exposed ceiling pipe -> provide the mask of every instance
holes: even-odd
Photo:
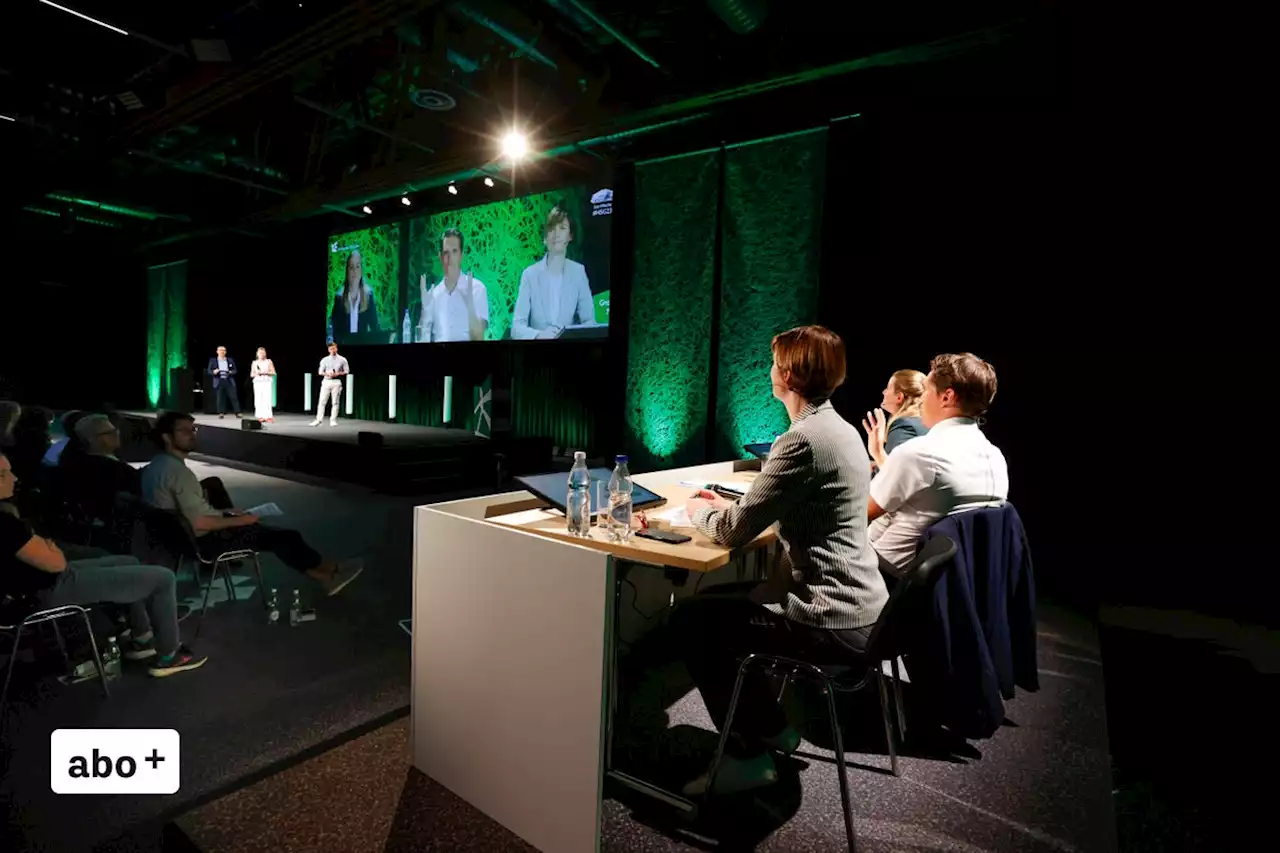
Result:
[[[369,0],[369,2],[354,2],[264,52],[253,64],[241,72],[224,75],[179,99],[172,105],[141,117],[130,125],[127,132],[132,135],[148,135],[168,131],[179,125],[192,122],[248,95],[323,55],[334,52],[365,37],[369,33],[390,26],[428,6],[437,4],[440,0]]]
[[[221,180],[248,188],[282,196],[289,196],[288,190],[261,184],[216,172],[212,172],[195,165],[162,157],[141,150],[129,150],[129,154],[184,172]]]
[[[708,0],[708,6],[735,33],[745,35],[757,29],[763,21],[768,11],[767,0]]]
[[[459,3],[451,8],[465,17],[489,30],[517,49],[518,52],[550,68],[558,70],[558,66],[554,60],[544,54],[533,44],[500,24],[481,12],[465,4]]]
[[[358,119],[351,117],[300,96],[295,96],[296,102],[320,113],[353,126],[384,137],[398,143],[413,147],[427,153],[435,153],[435,149],[383,130]]]
[[[626,35],[612,25],[604,18],[580,0],[552,0],[551,5],[558,6],[563,3],[580,13],[642,60],[656,69],[662,70],[660,64]]]

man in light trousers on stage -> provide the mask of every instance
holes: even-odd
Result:
[[[337,425],[344,378],[350,372],[347,360],[338,354],[338,345],[332,341],[328,345],[329,355],[320,361],[318,373],[323,377],[320,389],[316,415],[310,426],[319,426],[323,420],[326,404],[331,398],[332,404],[330,426]]]

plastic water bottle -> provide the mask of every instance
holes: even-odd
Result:
[[[574,462],[568,477],[568,494],[566,502],[566,511],[568,531],[571,535],[586,537],[590,535],[591,517],[590,476],[586,463],[584,451],[577,451],[574,455]]]
[[[619,454],[615,459],[616,465],[608,483],[609,501],[607,530],[611,538],[617,541],[625,541],[631,536],[632,508],[632,499],[633,487],[628,468],[628,456]]]
[[[299,624],[301,611],[300,596],[300,591],[296,588],[293,592],[293,597],[289,612],[289,621],[291,628]]]
[[[102,656],[103,670],[106,680],[115,680],[121,677],[122,657],[116,636],[112,635],[107,638],[106,649]]]
[[[279,622],[280,614],[278,600],[277,589],[271,588],[269,598],[267,603],[268,615],[268,624],[274,625]]]
[[[404,317],[402,327],[401,343],[408,343],[413,342],[412,333],[412,329],[410,320],[409,312],[407,308],[404,313]]]

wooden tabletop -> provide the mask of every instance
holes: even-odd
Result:
[[[604,551],[627,560],[700,572],[710,572],[727,564],[735,555],[731,549],[715,544],[693,528],[679,528],[675,531],[691,536],[692,541],[681,544],[671,544],[631,536],[625,543],[607,540],[602,529],[592,526],[590,538],[569,535],[563,513],[543,508],[540,501],[525,501],[495,508],[496,514],[487,517],[487,521],[517,528],[532,533]],[[651,483],[641,474],[634,481],[667,500],[667,504],[650,512],[660,512],[682,505],[695,489],[675,483]],[[776,537],[771,526],[741,550],[750,550],[766,546],[775,541]],[[747,481],[751,474],[734,475],[733,481]]]

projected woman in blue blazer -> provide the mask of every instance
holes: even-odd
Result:
[[[593,324],[595,320],[594,301],[584,264],[566,258],[565,253],[572,238],[572,225],[567,213],[557,207],[551,210],[544,225],[544,241],[547,251],[545,256],[522,272],[511,329],[512,339],[553,339],[559,337],[567,326],[575,324]]]

